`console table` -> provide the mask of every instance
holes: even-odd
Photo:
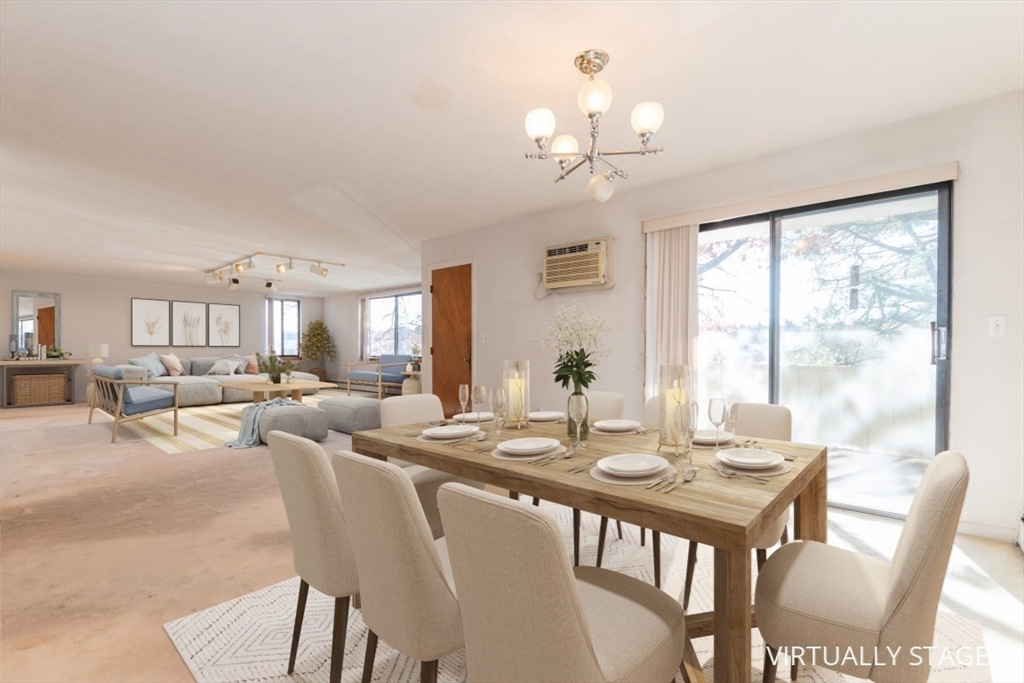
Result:
[[[87,362],[81,359],[75,360],[53,359],[51,360],[0,360],[0,368],[2,374],[4,397],[4,407],[23,407],[75,403],[75,374],[79,366],[83,365]]]

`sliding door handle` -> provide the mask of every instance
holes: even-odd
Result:
[[[947,351],[948,349],[948,328],[943,326],[938,326],[935,321],[930,321],[931,333],[931,364],[934,365],[940,360],[944,361],[948,359]]]

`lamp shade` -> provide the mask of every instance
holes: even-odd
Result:
[[[604,114],[609,108],[612,101],[612,91],[608,83],[600,79],[588,80],[581,88],[578,97],[578,104],[580,109],[585,115],[589,115],[597,113]]]
[[[572,135],[564,134],[555,138],[552,142],[550,148],[550,154],[554,159],[559,160],[570,159],[579,154],[579,146],[577,141]]]
[[[87,356],[91,357],[93,363],[101,363],[105,358],[109,356],[109,345],[106,343],[89,343],[87,346]]]
[[[526,116],[525,123],[526,131],[529,137],[534,140],[545,139],[549,138],[553,134],[556,123],[554,114],[550,109],[542,108],[530,110]]]
[[[587,186],[588,193],[596,200],[603,203],[610,199],[614,192],[614,184],[606,174],[599,174],[592,177]]]
[[[664,120],[664,110],[661,104],[654,102],[641,102],[634,107],[631,116],[631,124],[635,132],[639,135],[646,133],[655,133],[661,126]]]

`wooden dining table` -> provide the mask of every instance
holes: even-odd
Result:
[[[794,458],[791,471],[760,483],[748,477],[724,477],[710,467],[714,448],[694,448],[693,463],[699,468],[697,477],[666,494],[642,487],[598,482],[587,470],[569,472],[583,460],[624,453],[658,453],[658,433],[590,434],[584,449],[570,459],[561,458],[546,466],[494,458],[489,454],[499,441],[522,437],[554,437],[569,445],[565,423],[532,423],[524,429],[503,429],[500,435],[453,445],[416,440],[427,424],[355,432],[352,437],[353,451],[376,458],[394,457],[488,484],[709,545],[714,548],[714,610],[685,616],[689,639],[714,636],[715,681],[751,681],[751,629],[756,625],[752,611],[752,545],[759,532],[794,505],[795,537],[826,542],[826,447],[760,439],[757,445]],[[688,644],[685,663],[691,682],[705,679],[692,646]],[[663,447],[661,454],[674,463],[673,450]]]

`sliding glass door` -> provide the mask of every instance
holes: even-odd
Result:
[[[846,507],[904,515],[926,461],[946,446],[948,419],[949,185],[944,185],[747,218],[701,228],[699,256],[700,377],[702,394],[784,404],[793,412],[793,440],[830,446],[830,500]]]

